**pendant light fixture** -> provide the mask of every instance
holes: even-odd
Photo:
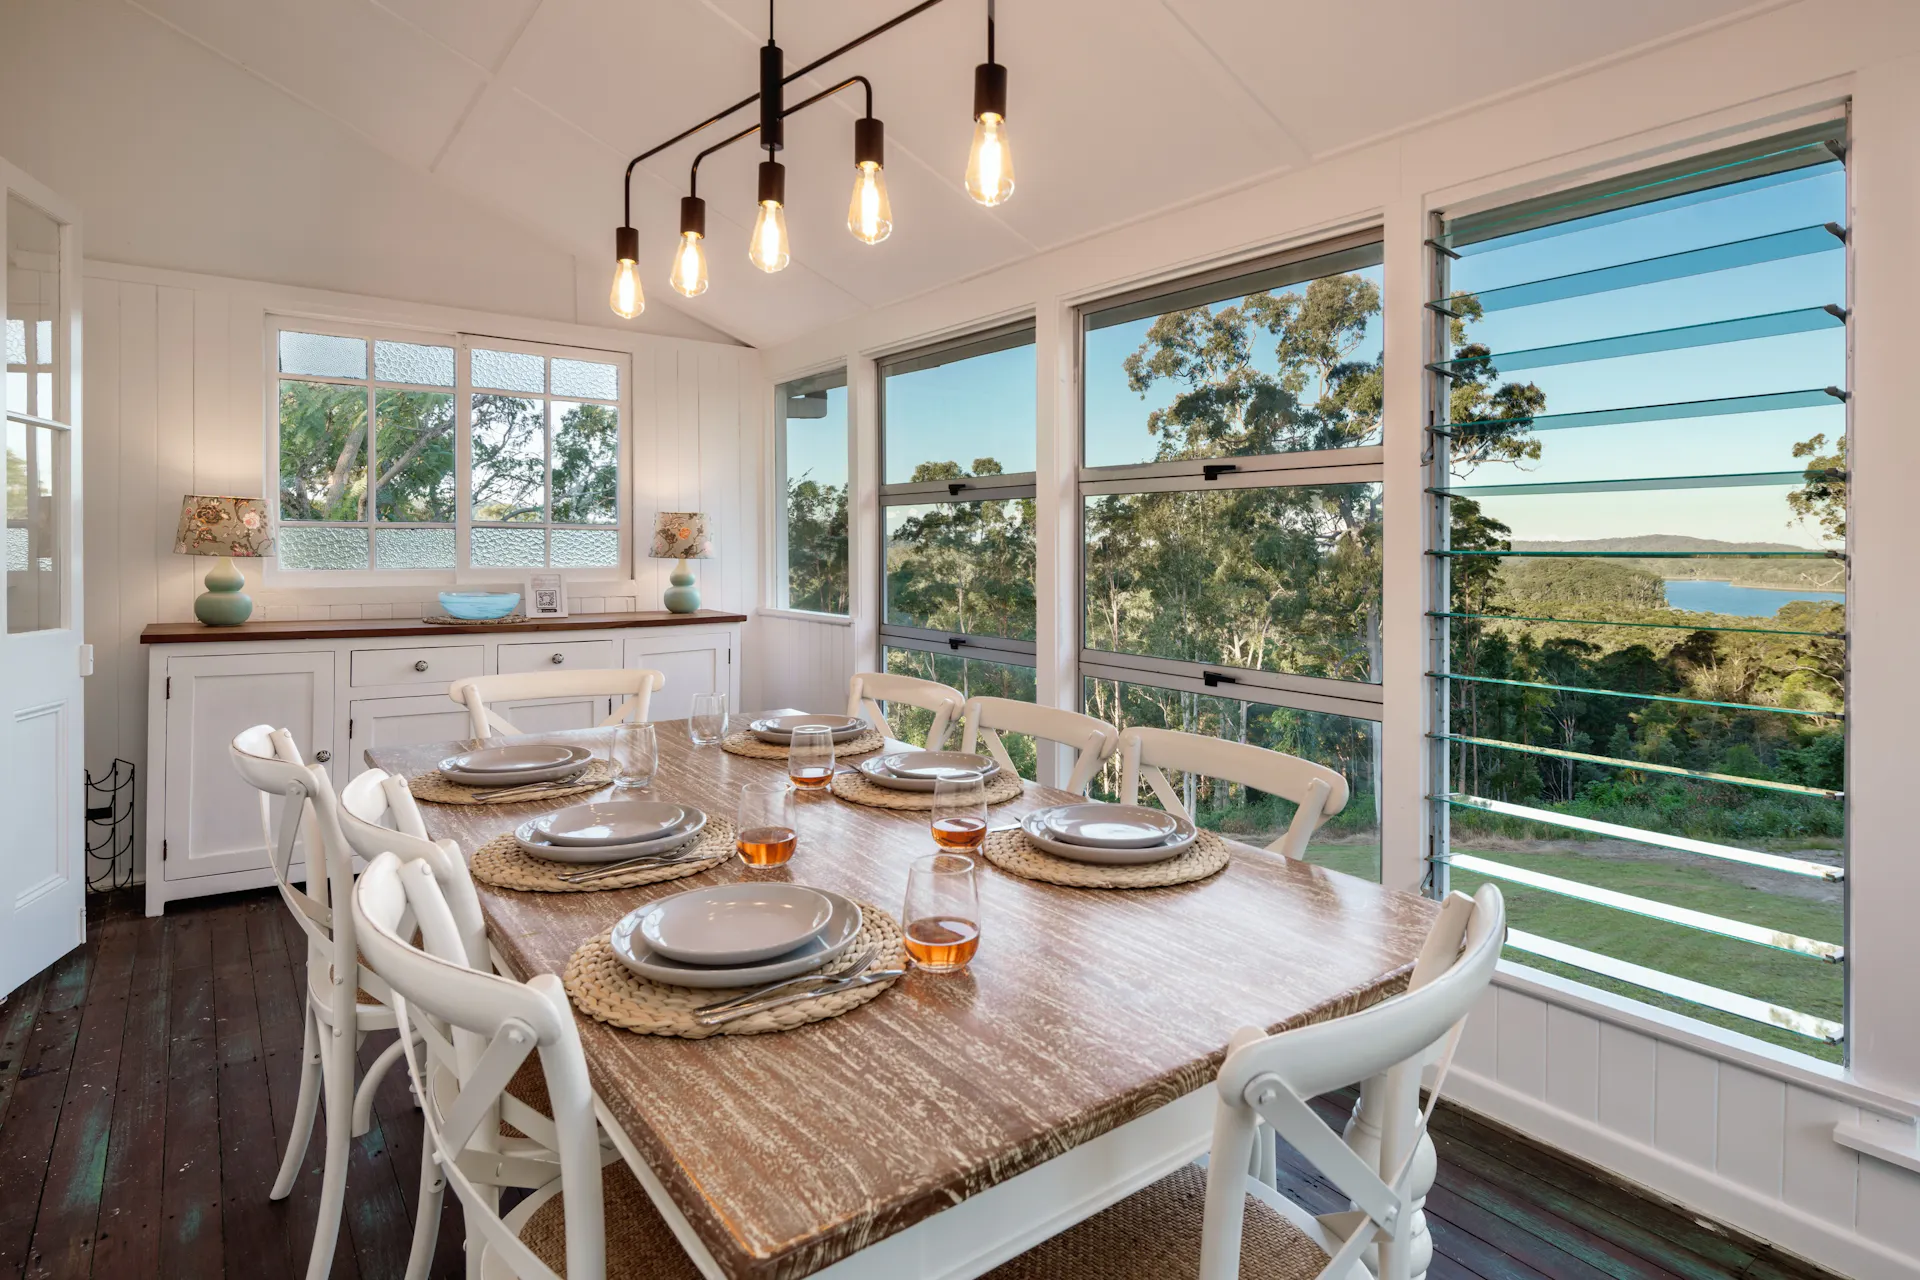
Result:
[[[616,315],[630,319],[642,313],[645,304],[638,271],[638,234],[631,221],[631,188],[634,169],[645,161],[758,101],[760,121],[701,151],[692,162],[687,196],[681,200],[680,237],[671,260],[669,282],[676,292],[692,299],[708,290],[705,201],[697,195],[698,165],[709,155],[757,133],[766,157],[758,166],[756,214],[748,246],[748,258],[763,272],[779,272],[791,262],[786,219],[785,167],[778,157],[784,146],[784,118],[857,85],[865,91],[865,114],[854,121],[854,183],[847,214],[848,231],[865,244],[877,244],[889,237],[894,226],[884,171],[884,125],[873,113],[873,88],[865,76],[854,75],[789,107],[784,102],[785,86],[942,2],[925,0],[788,75],[774,33],[774,0],[768,0],[768,40],[760,50],[760,91],[631,159],[625,173],[625,218],[616,232],[616,271],[608,302]],[[974,199],[989,206],[1005,202],[1013,190],[1011,159],[1006,140],[1006,69],[995,61],[993,0],[988,0],[988,62],[976,67],[974,113],[977,128],[967,170],[967,189]]]

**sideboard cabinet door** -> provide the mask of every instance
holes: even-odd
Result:
[[[354,777],[368,769],[364,753],[374,748],[391,748],[467,739],[470,733],[469,714],[463,705],[444,697],[403,697],[355,700],[349,704],[347,777]]]
[[[693,695],[705,692],[728,692],[733,711],[739,711],[731,632],[719,630],[691,631],[664,629],[631,636],[626,640],[626,666],[631,669],[650,668],[660,670],[666,678],[666,686],[651,699],[649,719],[656,721],[683,719],[691,714]]]
[[[167,880],[269,868],[257,792],[236,773],[229,755],[230,740],[242,730],[261,723],[288,729],[305,758],[312,762],[320,751],[333,752],[334,656],[332,652],[275,652],[264,654],[175,657],[167,661],[164,831],[166,854],[162,870]]]

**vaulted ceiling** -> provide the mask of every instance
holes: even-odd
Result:
[[[1752,0],[1177,0],[1008,0],[999,6],[999,59],[1011,69],[1009,124],[1020,183],[1012,202],[991,211],[972,204],[960,184],[970,137],[971,68],[985,57],[983,0],[948,0],[813,76],[809,93],[857,70],[874,81],[877,113],[886,123],[894,234],[878,247],[856,243],[843,225],[851,180],[852,93],[793,117],[786,136],[792,267],[767,277],[745,260],[757,154],[744,142],[703,164],[700,187],[708,202],[711,291],[691,302],[669,292],[665,277],[690,160],[710,134],[650,161],[634,179],[648,307],[678,307],[754,345],[771,345],[835,320],[1010,263],[1129,221],[1313,161],[1542,79],[1753,7]],[[609,260],[626,159],[755,89],[755,48],[766,39],[764,0],[127,0],[387,152],[592,260]],[[909,0],[782,0],[777,33],[793,68],[907,7]]]

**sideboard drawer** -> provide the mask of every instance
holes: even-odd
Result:
[[[457,679],[480,676],[484,671],[484,646],[431,646],[354,650],[351,655],[350,682],[354,688],[416,684],[447,686]]]
[[[537,671],[593,669],[618,669],[623,665],[619,642],[609,640],[560,642],[500,644],[498,652],[498,669],[500,674],[523,674]]]

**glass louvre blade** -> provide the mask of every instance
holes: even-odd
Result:
[[[1431,736],[1437,740],[1484,747],[1636,771],[1655,773],[1763,790],[1830,799],[1842,799],[1843,792],[1803,786],[1796,784],[1688,769],[1677,766],[1577,752],[1556,748],[1536,746],[1466,735],[1436,734]]]
[[[1842,718],[1831,713],[1816,710],[1697,699],[1675,696],[1571,686],[1449,673],[1429,672],[1429,678],[1588,695],[1655,701],[1686,705],[1815,717]]]
[[[1551,346],[1446,360],[1427,366],[1447,376],[1490,364],[1504,375],[1524,370],[1702,347],[1815,331],[1844,326],[1844,319],[1823,307],[1810,307],[1665,329],[1644,331]]]
[[[1476,299],[1483,312],[1517,308],[1685,278],[1823,252],[1844,250],[1844,241],[1825,225],[1816,225],[1544,279],[1449,296],[1430,304],[1449,314],[1458,314],[1451,306],[1462,297]]]
[[[1606,626],[1722,633],[1798,636],[1844,639],[1846,633],[1781,629],[1693,625],[1677,623],[1658,623],[1596,619],[1565,618],[1528,615],[1430,611],[1425,615],[1431,618],[1499,622],[1527,622]]]
[[[1843,1024],[1732,992],[1511,928],[1505,943],[1509,947],[1688,1002],[1832,1044],[1839,1044],[1845,1035]]]
[[[1587,550],[1566,551],[1550,550],[1449,549],[1429,551],[1428,555],[1446,558],[1479,557],[1596,558],[1685,559],[1728,558],[1763,559],[1846,559],[1844,553],[1810,549],[1803,551],[1715,551]]]
[[[1478,874],[1523,885],[1554,894],[1730,938],[1834,962],[1844,960],[1843,946],[1705,913],[1522,868],[1468,854],[1453,853],[1445,859],[1450,865]]]
[[[1750,850],[1568,814],[1469,795],[1453,794],[1444,798],[1452,807],[1508,816],[1611,838],[1661,847],[1722,860],[1736,862],[1795,875],[1837,882],[1846,878],[1843,868]]]
[[[1809,475],[1805,470],[1699,476],[1676,476],[1623,479],[1461,486],[1431,489],[1435,495],[1450,497],[1471,497],[1618,492],[1797,485],[1828,477],[1823,473]]]
[[[1533,431],[1566,429],[1754,413],[1763,413],[1801,408],[1834,406],[1840,402],[1833,392],[1825,388],[1742,396],[1513,418],[1479,419],[1447,424],[1448,428],[1473,427],[1486,428],[1521,424]],[[1464,431],[1435,428],[1436,434],[1467,435]]]

